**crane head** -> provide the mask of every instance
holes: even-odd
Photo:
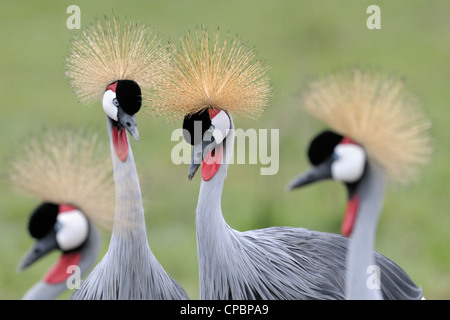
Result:
[[[308,157],[312,165],[306,172],[296,177],[288,184],[287,189],[292,190],[316,182],[330,179],[344,183],[349,191],[349,200],[341,231],[346,235],[350,234],[355,219],[359,201],[358,196],[355,192],[355,187],[364,175],[367,161],[367,156],[363,147],[351,139],[330,131],[324,131],[318,135],[312,140],[308,149]]]
[[[104,111],[113,124],[112,135],[114,146],[117,155],[121,161],[126,161],[128,154],[128,140],[126,136],[125,129],[128,131],[135,141],[139,141],[139,137],[135,115],[141,109],[142,101],[141,90],[139,86],[135,81],[129,80],[118,80],[108,85],[104,94],[102,103]]]
[[[349,138],[342,136],[331,131],[325,131],[313,138],[308,150],[308,158],[313,166],[308,171],[292,180],[288,186],[289,191],[314,182],[327,179],[331,179],[348,184],[352,184],[358,182],[362,177],[364,172],[366,161],[366,154],[363,148],[358,144]]]
[[[47,202],[38,206],[33,212],[30,217],[28,228],[30,235],[37,240],[21,261],[18,268],[20,272],[53,250],[60,250],[64,254],[77,252],[79,248],[83,246],[87,240],[89,232],[89,222],[85,215],[77,208],[70,205],[63,204],[59,205]]]
[[[202,164],[202,178],[206,181],[210,180],[217,172],[223,162],[223,145],[225,140],[233,126],[231,118],[225,110],[219,109],[207,108],[195,113],[185,116],[183,123],[183,135],[185,140],[193,146],[192,155],[188,178],[191,180]]]

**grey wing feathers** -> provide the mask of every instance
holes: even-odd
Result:
[[[390,259],[375,251],[375,258],[376,264],[380,266],[381,272],[381,287],[384,300],[420,300],[423,296],[422,288],[417,286],[406,272]]]
[[[89,276],[82,284],[79,290],[75,290],[71,297],[72,300],[140,300],[144,299],[157,300],[187,300],[188,296],[182,287],[166,273],[158,263],[154,261],[150,261],[144,266],[135,270],[110,267],[114,264],[107,260],[107,254],[101,262],[95,267]],[[153,262],[155,267],[151,268],[152,272],[143,271]]]
[[[253,230],[245,232],[236,232],[236,236],[241,242],[240,247],[249,258],[249,262],[257,266],[256,270],[259,274],[260,281],[246,281],[253,288],[262,286],[255,283],[262,281],[268,294],[259,297],[263,299],[344,299],[347,247],[350,239],[340,235],[307,230],[302,228],[280,227],[272,227],[264,229]],[[421,289],[417,287],[405,271],[392,261],[379,253],[375,252],[376,263],[380,266],[381,276],[381,288],[384,299],[422,299]]]

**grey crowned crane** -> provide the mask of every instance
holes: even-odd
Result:
[[[72,299],[187,299],[187,295],[182,287],[168,275],[151,251],[147,238],[143,204],[138,177],[133,155],[126,131],[126,129],[137,142],[138,134],[135,115],[146,102],[161,76],[161,69],[165,63],[165,54],[149,27],[129,22],[121,24],[116,17],[111,21],[105,18],[104,25],[98,20],[72,42],[71,51],[67,59],[68,65],[66,73],[77,95],[82,102],[90,102],[101,100],[106,115],[107,129],[109,135],[115,185],[116,202],[112,235],[107,253],[82,284],[81,288],[72,295]]]
[[[88,272],[97,260],[101,245],[101,239],[97,227],[109,229],[112,221],[112,211],[114,207],[114,185],[111,174],[112,170],[106,149],[101,147],[96,135],[66,130],[47,132],[40,138],[34,138],[11,164],[9,179],[17,190],[39,199],[41,203],[33,210],[28,223],[28,230],[36,242],[20,262],[18,270],[22,271],[53,250],[59,250],[61,255],[58,261],[41,280],[31,287],[22,298],[26,300],[46,300],[58,298],[69,286],[76,287],[81,276]],[[73,272],[78,272],[74,281],[69,278]]]
[[[327,124],[332,130],[327,130],[317,135],[309,145],[308,156],[313,167],[305,173],[294,179],[289,186],[290,190],[325,179],[331,179],[344,183],[348,192],[348,202],[341,230],[345,236],[350,236],[347,264],[346,299],[379,299],[386,298],[374,283],[377,279],[369,279],[370,275],[381,277],[381,281],[387,278],[382,269],[380,274],[376,273],[377,264],[373,254],[376,237],[376,231],[384,200],[386,182],[409,182],[417,172],[418,167],[426,163],[430,150],[430,140],[426,132],[429,125],[416,105],[403,91],[401,83],[375,74],[354,70],[348,74],[337,76],[330,76],[322,81],[314,82],[304,96],[302,103],[306,110]],[[409,279],[404,279],[405,295],[398,298],[405,299],[422,297],[421,290]]]
[[[265,67],[256,59],[253,51],[248,49],[237,40],[230,42],[228,36],[221,42],[217,31],[213,41],[209,41],[207,29],[203,28],[180,38],[181,49],[171,43],[172,68],[169,72],[169,79],[160,88],[158,98],[161,114],[184,117],[183,125],[186,140],[193,145],[192,159],[188,176],[191,180],[201,165],[201,179],[196,215],[196,224],[200,295],[200,299],[344,299],[345,263],[348,239],[340,235],[320,232],[291,227],[272,227],[241,232],[230,227],[223,216],[221,205],[223,188],[234,145],[234,126],[231,113],[252,116],[260,114],[268,101],[271,90]],[[377,262],[385,273],[407,277],[392,261],[377,253]],[[382,291],[392,298],[401,294],[395,282],[382,283]]]

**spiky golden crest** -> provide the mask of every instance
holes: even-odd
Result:
[[[115,188],[113,179],[111,159],[108,152],[98,140],[98,136],[89,132],[67,130],[47,131],[39,137],[33,138],[24,148],[11,163],[11,169],[9,175],[9,179],[14,187],[19,191],[42,201],[58,204],[69,204],[77,207],[85,213],[89,219],[99,226],[106,228],[110,227],[113,219],[115,204]]]
[[[271,87],[267,72],[268,68],[263,66],[262,62],[257,60],[254,51],[248,48],[237,39],[230,40],[227,34],[222,42],[219,36],[219,29],[214,34],[212,42],[205,27],[195,29],[193,33],[188,31],[185,35],[179,38],[179,47],[171,41],[169,49],[171,57],[171,65],[166,71],[164,83],[159,86],[152,104],[156,114],[166,116],[172,120],[178,120],[188,114],[194,113],[208,107],[213,108],[220,108],[230,112],[256,118],[268,103],[271,92]]]
[[[78,36],[75,36],[72,42],[70,51],[67,57],[66,74],[75,93],[82,103],[91,103],[102,98],[107,85],[117,80],[134,80],[141,88],[142,92],[143,106],[147,105],[150,92],[155,89],[163,74],[163,69],[167,67],[167,53],[161,45],[157,37],[147,25],[133,23],[129,21],[122,23],[116,17],[111,20],[105,17],[103,23],[99,18]]]
[[[362,145],[366,150],[370,158],[384,169],[389,179],[394,182],[407,182],[414,178],[420,166],[427,163],[431,152],[430,141],[427,131],[430,125],[426,119],[416,102],[404,92],[403,83],[377,74],[354,70],[346,74],[331,75],[320,81],[313,82],[302,98],[302,106],[309,112],[324,122],[337,133],[349,137]]]

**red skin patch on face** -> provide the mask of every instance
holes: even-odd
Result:
[[[115,151],[118,158],[123,162],[125,162],[128,156],[129,149],[128,140],[125,129],[123,126],[119,131],[114,125],[112,128],[112,137],[114,148]]]
[[[77,208],[73,206],[66,204],[60,204],[59,207],[59,212],[60,214],[63,213],[75,210],[77,210]]]
[[[220,145],[210,152],[208,154],[204,159],[202,163],[201,172],[203,180],[206,181],[210,180],[218,171],[222,162],[223,154],[223,147],[224,146]],[[223,110],[219,109],[212,109],[207,109],[211,120],[212,119]],[[216,154],[216,148],[218,152]]]
[[[119,83],[115,82],[109,85],[108,86],[106,90],[106,91],[108,90],[112,90],[110,91],[116,92],[117,86],[117,84]]]
[[[352,144],[359,145],[359,144],[355,142],[355,141],[348,137],[345,137],[341,140],[340,144]]]
[[[209,109],[211,108],[207,109],[210,117],[210,119],[212,119],[223,110],[219,109]]]

